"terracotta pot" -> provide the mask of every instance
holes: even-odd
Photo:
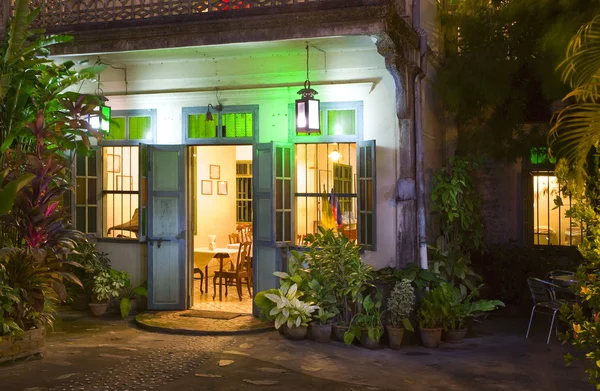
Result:
[[[286,335],[289,339],[294,340],[301,340],[306,338],[307,332],[307,327],[305,326],[294,327],[296,326],[289,328],[287,328],[286,333]]]
[[[92,315],[96,317],[100,317],[104,315],[107,311],[108,307],[108,303],[89,303],[89,305]]]
[[[420,334],[422,343],[424,347],[431,348],[437,348],[439,345],[441,340],[442,328],[436,328],[430,329],[424,328],[420,330]]]
[[[334,339],[340,342],[344,342],[344,333],[350,328],[347,326],[337,325],[333,325],[332,327]]]
[[[330,338],[332,333],[332,324],[326,324],[324,325],[317,322],[311,322],[311,339],[318,342],[325,343],[330,342]]]
[[[452,343],[462,343],[465,337],[467,332],[466,328],[463,329],[447,331],[446,330],[443,334],[443,339],[445,342]]]
[[[401,348],[403,338],[404,334],[404,328],[400,327],[395,327],[390,325],[386,326],[386,327],[388,335],[389,345],[391,349],[397,350]]]
[[[360,342],[362,346],[368,349],[375,349],[379,348],[379,339],[375,340],[370,338],[368,335],[368,329],[362,329],[361,331],[360,338]]]

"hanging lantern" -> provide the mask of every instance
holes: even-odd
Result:
[[[301,99],[296,100],[296,133],[309,135],[314,134],[321,134],[320,123],[320,100],[313,98],[318,92],[311,88],[311,84],[309,78],[309,47],[307,43],[306,47],[307,57],[307,78],[304,84],[304,88],[297,92],[301,95]]]

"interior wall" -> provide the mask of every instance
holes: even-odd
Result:
[[[236,203],[235,188],[236,166],[236,146],[200,146],[193,149],[196,156],[196,174],[197,206],[196,210],[197,226],[197,231],[194,237],[194,248],[208,247],[208,235],[216,235],[216,241],[217,247],[224,247],[229,243],[228,234],[235,232],[236,222]],[[220,167],[220,179],[210,179],[210,165],[216,165]],[[202,194],[202,181],[209,181],[212,185],[212,194]],[[227,182],[227,195],[218,195],[218,184],[221,180]]]

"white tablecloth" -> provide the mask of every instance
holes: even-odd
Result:
[[[236,259],[237,259],[238,249],[226,248],[216,248],[215,250],[211,250],[207,247],[203,248],[194,248],[194,267],[202,269],[209,264],[214,257],[218,254],[228,254],[232,261],[235,263]]]

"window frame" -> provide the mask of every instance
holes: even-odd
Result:
[[[125,118],[126,127],[125,140],[114,140],[104,139],[101,146],[98,149],[98,161],[100,177],[99,198],[99,205],[98,209],[99,217],[96,222],[100,227],[96,236],[98,240],[104,241],[127,242],[142,242],[146,239],[143,233],[142,201],[143,197],[142,165],[146,162],[142,162],[142,146],[155,143],[157,132],[157,109],[134,109],[132,110],[116,110],[111,112],[111,118]],[[125,238],[121,238],[106,236],[104,225],[106,219],[105,214],[105,196],[108,194],[121,194],[114,191],[108,191],[104,189],[104,156],[103,147],[139,147],[138,188],[137,192],[138,198],[138,209],[139,229],[137,237]],[[151,123],[151,138],[140,140],[129,140],[129,117],[150,117]],[[137,191],[126,191],[122,193],[124,194],[128,193],[133,194]]]
[[[102,165],[101,163],[102,153],[100,145],[92,145],[89,152],[95,155],[96,163],[96,205],[96,232],[87,232],[83,232],[86,237],[94,238],[98,238],[99,229],[97,228],[101,225],[102,209],[102,196],[101,192],[103,184],[102,177]],[[87,209],[91,204],[87,204],[87,197],[85,205],[77,204],[77,178],[80,177],[77,173],[77,153],[73,152],[72,156],[71,171],[71,181],[75,190],[71,192],[70,203],[71,201],[70,210],[74,229],[78,229],[77,224],[77,208],[82,206],[86,207],[86,231],[89,226],[88,220]],[[89,156],[84,156],[86,164],[89,168]],[[91,177],[89,175],[85,175],[86,180]]]
[[[364,116],[364,105],[363,101],[348,101],[344,102],[321,102],[320,107],[325,119],[329,110],[355,110],[355,116],[356,131],[354,135],[329,135],[328,121],[324,120],[322,126],[321,135],[317,136],[299,136],[296,134],[295,111],[295,105],[291,103],[288,108],[289,130],[288,135],[288,139],[295,144],[331,143],[336,142],[342,143],[349,142],[357,142],[363,140]]]
[[[212,107],[212,114],[217,117],[217,137],[211,138],[194,138],[188,137],[189,120],[188,116],[206,114],[209,106],[182,107],[182,141],[184,145],[248,145],[252,145],[258,142],[259,123],[259,105],[236,105],[224,107],[219,113]],[[252,137],[239,137],[229,138],[220,136],[222,127],[222,114],[243,114],[245,113],[252,113],[253,118],[252,125]]]

